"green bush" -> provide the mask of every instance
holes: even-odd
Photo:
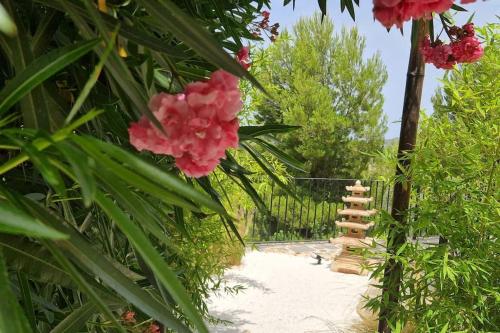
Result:
[[[476,64],[464,65],[446,74],[443,80],[443,87],[434,100],[434,114],[423,121],[416,150],[408,157],[412,159],[410,174],[420,197],[406,230],[407,236],[412,232],[425,238],[402,246],[392,258],[403,265],[402,285],[398,291],[401,303],[397,313],[398,318],[389,318],[393,327],[403,327],[405,323],[412,322],[418,332],[500,332],[500,255],[498,241],[500,234],[499,221],[500,199],[498,166],[500,153],[500,82],[497,77],[500,60],[499,24],[491,24],[479,30],[486,44],[484,57]],[[439,244],[426,244],[430,237],[439,237]],[[374,299],[369,303],[376,308],[380,305],[380,299]],[[390,217],[386,215],[385,223],[394,223]],[[377,272],[382,273],[382,265]]]

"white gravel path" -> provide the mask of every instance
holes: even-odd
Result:
[[[360,318],[355,309],[368,284],[368,277],[348,274],[330,272],[330,261],[324,260],[321,265],[317,265],[314,259],[307,256],[295,256],[287,254],[252,251],[248,251],[241,265],[228,270],[226,274],[229,285],[241,284],[247,288],[236,295],[213,295],[209,301],[210,313],[218,318],[231,321],[232,325],[211,327],[212,333],[291,333],[336,332],[348,333],[363,332]]]

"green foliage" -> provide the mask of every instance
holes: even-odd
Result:
[[[394,178],[395,171],[395,167],[397,162],[398,138],[394,138],[396,139],[386,140],[384,147],[380,150],[375,152],[366,153],[373,158],[368,165],[367,169],[362,172],[362,178],[367,179],[377,179],[389,182],[391,180]]]
[[[0,155],[0,271],[2,302],[0,309],[0,325],[21,332],[137,332],[153,321],[159,323],[164,331],[207,332],[204,321],[208,316],[205,300],[208,294],[220,287],[223,269],[241,256],[242,249],[232,208],[224,198],[224,188],[215,185],[218,176],[239,190],[233,193],[250,193],[249,198],[260,203],[250,174],[239,162],[258,167],[260,174],[281,179],[279,160],[295,163],[293,159],[275,147],[274,134],[290,131],[293,127],[285,126],[241,128],[245,151],[238,151],[238,161],[230,153],[215,175],[195,180],[182,177],[170,157],[137,152],[128,142],[128,125],[143,114],[158,125],[147,105],[149,97],[159,91],[178,93],[188,82],[204,79],[217,68],[223,68],[259,86],[257,81],[234,60],[234,53],[242,46],[242,39],[254,39],[247,27],[269,1],[220,2],[209,0],[182,2],[148,0],[134,1],[100,1],[100,8],[91,0],[6,0],[0,7],[0,30],[10,34],[0,34]],[[127,309],[137,312],[138,327],[127,326],[120,317]]]
[[[387,79],[387,74],[378,54],[366,60],[363,57],[365,42],[356,29],[349,30],[343,29],[339,34],[335,34],[332,19],[325,18],[321,24],[321,17],[317,15],[310,18],[303,18],[296,23],[291,33],[284,31],[278,40],[255,57],[256,68],[253,73],[276,100],[272,100],[265,94],[255,91],[249,96],[248,108],[256,121],[264,123],[280,123],[303,126],[299,130],[286,135],[284,148],[295,158],[306,163],[306,167],[311,177],[352,178],[359,177],[371,158],[362,152],[371,153],[383,147],[383,139],[386,128],[386,121],[382,111],[383,101],[381,90]]]
[[[420,197],[405,231],[425,238],[414,243],[406,243],[391,258],[403,264],[404,270],[399,292],[401,303],[397,318],[390,318],[393,326],[397,323],[413,322],[418,332],[500,332],[500,313],[498,304],[500,299],[500,262],[498,240],[500,236],[499,228],[500,194],[498,183],[500,177],[498,166],[500,155],[500,83],[497,78],[500,60],[499,25],[492,24],[478,30],[485,40],[485,55],[478,63],[465,65],[444,75],[442,90],[437,93],[434,99],[434,114],[423,121],[416,150],[408,158],[412,158],[412,166],[409,174]],[[425,244],[429,236],[439,237],[439,244]],[[371,300],[371,305],[378,308],[380,300]],[[386,218],[387,223],[392,223],[391,218]]]

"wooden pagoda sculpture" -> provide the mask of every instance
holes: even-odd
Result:
[[[336,226],[347,230],[347,234],[341,234],[336,238],[329,241],[334,244],[339,244],[343,245],[341,253],[332,262],[331,271],[353,274],[364,275],[369,274],[362,266],[365,262],[362,256],[358,254],[353,250],[356,248],[362,248],[371,247],[372,239],[366,237],[366,232],[375,222],[366,221],[365,218],[373,216],[378,212],[375,209],[367,210],[366,207],[374,198],[364,196],[371,188],[362,186],[358,179],[354,186],[346,186],[346,190],[352,193],[352,196],[342,197],[343,202],[347,204],[348,208],[338,210],[338,214],[345,217],[340,221],[335,221]]]

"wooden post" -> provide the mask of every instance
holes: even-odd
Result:
[[[411,179],[401,177],[410,165],[410,161],[405,158],[405,154],[412,151],[415,145],[418,127],[419,115],[425,68],[425,63],[419,49],[420,42],[427,33],[428,25],[426,21],[412,21],[412,43],[407,74],[398,151],[398,159],[399,163],[396,170],[396,181],[393,194],[392,217],[396,220],[395,224],[390,226],[387,241],[387,253],[394,254],[406,241],[406,214],[409,207],[411,188]],[[391,259],[387,262],[384,272],[382,298],[379,320],[378,333],[391,333],[388,323],[388,319],[394,318],[399,306],[399,291],[403,272],[401,264]]]

